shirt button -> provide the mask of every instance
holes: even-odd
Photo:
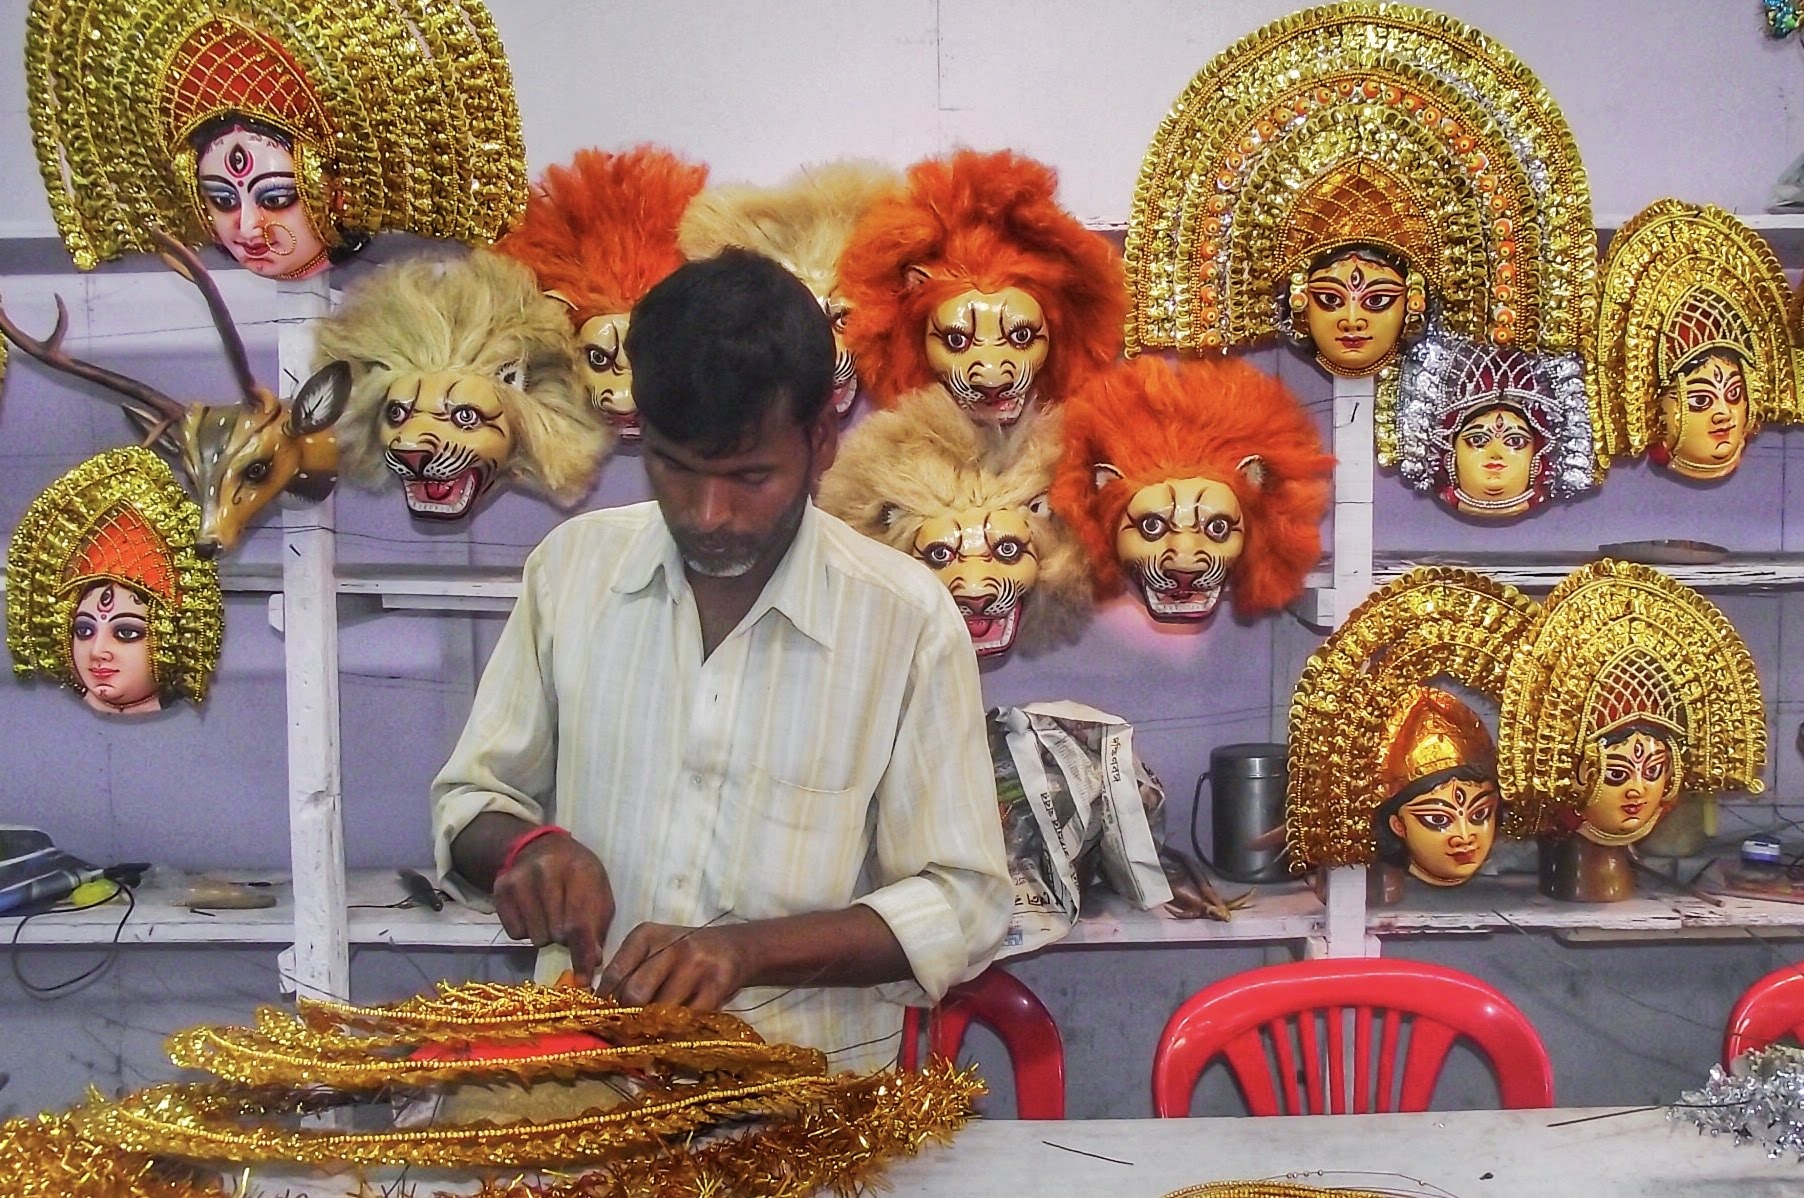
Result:
[[[695,773],[690,776],[690,782],[692,786],[699,789],[703,784],[703,776],[699,773]]]

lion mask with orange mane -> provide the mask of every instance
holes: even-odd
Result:
[[[685,261],[677,243],[677,228],[689,203],[702,190],[708,171],[656,146],[643,145],[619,154],[592,149],[579,150],[569,165],[550,167],[530,195],[523,222],[495,248],[532,269],[543,292],[566,305],[579,342],[580,371],[591,403],[628,439],[638,435],[638,413],[631,392],[631,367],[623,349],[630,310],[651,288]]]
[[[873,204],[855,231],[840,264],[840,285],[851,307],[845,335],[868,393],[879,406],[892,406],[903,395],[937,381],[981,424],[1011,424],[1031,403],[1058,404],[1118,358],[1128,301],[1121,264],[1106,240],[1085,228],[1055,202],[1056,173],[1042,164],[1006,151],[986,154],[965,150],[911,167],[904,191]]]
[[[1185,361],[1173,366],[1154,358],[1139,358],[1113,369],[1067,403],[1064,448],[1052,491],[1053,508],[1076,529],[1088,548],[1100,595],[1116,593],[1131,579],[1155,620],[1175,622],[1204,621],[1213,614],[1225,587],[1232,583],[1237,611],[1245,617],[1280,608],[1295,599],[1321,552],[1319,522],[1326,509],[1332,463],[1310,418],[1286,386],[1241,361],[1208,359]]]

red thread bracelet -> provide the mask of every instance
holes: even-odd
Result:
[[[571,836],[568,831],[560,826],[548,824],[536,827],[522,834],[508,847],[496,876],[498,877],[512,867],[523,850],[535,841],[549,835]]]

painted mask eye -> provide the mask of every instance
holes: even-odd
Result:
[[[406,422],[410,413],[409,407],[405,404],[397,402],[390,402],[384,410],[384,419],[392,426],[398,426]]]
[[[1307,292],[1310,302],[1323,311],[1328,312],[1338,311],[1345,306],[1345,296],[1337,290],[1325,289],[1318,289]]]
[[[1026,348],[1034,342],[1037,335],[1036,331],[1032,326],[1022,325],[1009,330],[1008,337],[1011,344],[1017,348]]]
[[[90,641],[96,636],[97,626],[91,617],[84,615],[76,618],[73,624],[73,638],[77,641]]]
[[[1023,543],[1017,539],[1011,538],[1003,538],[995,546],[993,551],[996,559],[1004,563],[1012,563],[1020,559],[1026,550]]]
[[[952,547],[942,543],[936,543],[926,547],[922,552],[923,559],[931,566],[937,569],[950,565],[956,556]]]
[[[941,338],[947,349],[955,353],[962,353],[971,346],[971,336],[963,330],[955,329],[949,329],[941,332]]]
[[[147,630],[141,625],[128,622],[115,622],[113,629],[115,638],[122,643],[132,643],[143,640],[147,634]]]
[[[587,359],[589,368],[596,372],[612,372],[615,368],[615,355],[598,346],[588,346],[587,351]]]
[[[1210,518],[1204,525],[1204,533],[1212,540],[1218,542],[1225,542],[1232,534],[1235,527],[1233,521],[1225,515],[1217,515]]]
[[[450,414],[451,422],[460,429],[473,429],[483,422],[480,412],[470,405],[458,405],[453,407]]]
[[[1367,292],[1361,299],[1361,306],[1372,312],[1383,312],[1394,306],[1400,297],[1400,292]]]
[[[1135,522],[1135,526],[1143,537],[1150,541],[1157,540],[1164,536],[1169,529],[1169,521],[1162,515],[1155,513],[1149,513],[1138,518]]]
[[[1417,814],[1415,817],[1418,823],[1426,829],[1437,832],[1444,831],[1451,825],[1451,818],[1447,813],[1440,811],[1430,811]]]
[[[271,465],[269,459],[262,459],[251,462],[243,469],[243,476],[246,481],[253,483],[259,483],[263,481],[269,476]]]

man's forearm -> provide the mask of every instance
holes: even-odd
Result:
[[[841,910],[777,918],[730,926],[728,930],[746,936],[752,944],[752,967],[746,986],[869,986],[910,978],[912,969],[904,950],[884,919],[868,906],[856,904]]]
[[[534,825],[513,815],[492,810],[479,815],[467,825],[452,842],[450,848],[453,866],[460,876],[484,891],[493,893],[496,879],[509,847]]]

